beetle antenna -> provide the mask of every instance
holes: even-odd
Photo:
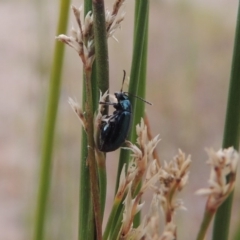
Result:
[[[124,73],[123,76],[122,86],[120,92],[122,93],[123,86],[125,79],[126,75],[126,71],[124,69],[123,72]]]
[[[151,105],[153,104],[140,97],[135,95],[128,92],[124,92],[125,95],[126,93],[137,98],[150,105]]]

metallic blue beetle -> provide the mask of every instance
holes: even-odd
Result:
[[[118,102],[117,103],[105,102],[100,102],[100,104],[108,105],[112,105],[116,110],[112,113],[114,114],[108,117],[110,118],[107,118],[107,122],[103,121],[102,121],[100,129],[100,133],[98,147],[100,151],[105,152],[110,152],[115,150],[119,148],[125,141],[127,137],[130,128],[132,117],[132,110],[131,103],[129,100],[128,96],[124,93],[123,93],[121,89],[121,92],[116,92],[115,94],[115,98],[116,96]],[[125,76],[125,71],[124,73],[124,78]]]
[[[124,70],[124,73],[121,91],[119,92],[115,92],[114,94],[117,100],[117,103],[107,102],[99,102],[99,104],[108,105],[112,105],[116,109],[113,114],[109,116],[101,122],[100,131],[98,142],[98,147],[100,151],[105,152],[110,152],[115,150],[119,148],[125,141],[129,132],[132,120],[132,107],[128,95],[126,95],[126,92],[122,92],[123,85],[125,78],[126,73]],[[139,97],[132,95],[135,97],[151,105],[152,104]]]

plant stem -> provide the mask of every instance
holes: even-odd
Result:
[[[93,21],[94,32],[95,54],[96,71],[96,75],[98,90],[99,88],[103,94],[109,89],[109,73],[108,50],[107,41],[106,22],[105,17],[104,0],[92,0],[93,13],[94,23]],[[101,201],[101,207],[102,217],[103,219],[104,207],[105,209],[106,191],[107,180],[106,169],[106,163],[105,165],[106,158],[105,154],[102,154],[97,151],[95,152],[98,156],[98,167],[100,187],[101,195],[100,193]],[[108,112],[108,109],[107,106],[102,114],[107,116]]]
[[[212,212],[206,209],[204,215],[203,221],[202,221],[200,229],[198,233],[197,238],[196,240],[204,240],[206,235],[207,230],[213,217],[215,213],[215,212],[212,211]]]
[[[142,52],[140,60],[140,64],[138,76],[139,80],[138,79],[139,84],[137,86],[137,95],[143,98],[145,98],[146,86],[147,64],[148,42],[148,28],[149,6],[149,2],[145,0],[144,0],[144,4],[138,1],[138,5],[136,2],[135,16],[136,14],[135,20],[136,18],[136,30],[134,36],[134,46],[139,44],[138,43],[138,38],[140,34],[141,24],[143,24],[144,28],[142,29],[143,39],[141,44],[142,46]],[[138,101],[136,102],[135,103],[135,110],[136,108],[133,118],[133,126],[136,126],[144,116],[145,107],[145,103],[142,101]],[[134,219],[134,227],[137,227],[140,223],[141,216],[141,212],[139,211],[136,215]],[[131,135],[131,141],[134,142],[136,141],[136,134],[134,130]],[[138,185],[138,192],[141,187],[141,182],[139,182]],[[137,73],[133,74],[137,76]]]
[[[93,8],[94,26],[94,30],[95,52],[96,60],[97,80],[99,89],[103,92],[106,92],[109,88],[109,72],[108,53],[107,38],[106,27],[105,16],[104,1],[102,0],[93,0]]]
[[[117,212],[119,213],[118,216],[120,217],[116,218],[115,217],[114,224],[113,223],[112,228],[111,235],[109,239],[114,240],[112,239],[116,240],[115,239],[117,240],[120,239],[119,236],[120,231],[122,223],[123,215],[123,208],[120,209],[119,207]]]
[[[92,240],[94,239],[95,231],[94,232],[95,227],[94,220],[93,206],[91,196],[89,169],[89,167],[86,163],[88,149],[87,148],[88,143],[87,142],[87,136],[85,131],[82,127],[81,148],[80,169],[79,204],[79,220],[78,239],[81,240],[87,239]],[[86,92],[86,80],[84,76],[83,77],[84,81],[82,83],[82,108],[85,112]],[[84,0],[84,17],[90,11],[92,10],[92,0]],[[96,85],[95,70],[95,64],[93,64],[91,77],[92,79],[92,85]],[[95,105],[96,100],[93,99],[93,104],[95,110]]]
[[[139,7],[136,7],[137,11],[137,19],[135,29],[135,33],[133,49],[133,53],[131,70],[130,79],[129,92],[133,95],[137,95],[139,86],[143,84],[143,88],[144,87],[144,83],[140,82],[140,77],[141,67],[146,67],[141,64],[146,64],[146,62],[143,62],[144,42],[147,44],[146,36],[145,35],[147,27],[148,17],[149,1],[147,0],[137,0],[135,4],[139,4]],[[137,111],[136,110],[136,98],[130,95],[129,97],[131,101],[133,107],[133,111]],[[134,112],[133,116],[133,118],[136,113]],[[147,46],[146,44],[145,47]],[[142,93],[144,92],[143,90]],[[133,121],[134,123],[134,118]]]
[[[56,42],[55,46],[52,66],[51,70],[50,83],[50,88],[48,97],[48,101],[46,117],[44,128],[42,147],[41,160],[40,180],[39,183],[37,204],[35,224],[34,231],[34,240],[42,240],[44,236],[44,225],[46,217],[46,213],[48,196],[50,186],[51,172],[53,145],[55,129],[59,98],[61,85],[61,78],[63,61],[64,53],[64,45],[59,42]],[[68,17],[70,1],[68,0],[62,0],[61,3],[58,23],[57,34],[58,35],[62,32],[66,32],[68,21]]]
[[[102,221],[103,219],[105,206],[106,196],[107,177],[106,170],[106,157],[105,153],[101,152],[96,149],[96,157],[98,165],[99,182],[100,192],[101,207],[101,211]]]
[[[135,127],[140,121],[141,117],[144,117],[144,104],[136,103],[136,98],[131,95],[139,96],[144,98],[146,85],[147,54],[148,34],[148,24],[149,0],[137,0],[135,4],[135,19],[134,34],[133,53],[131,69],[129,91],[131,94],[129,97],[131,102],[133,111],[132,118],[132,125],[133,127],[130,134],[129,138],[133,143],[136,140]],[[122,169],[125,163],[128,165],[128,160],[130,155],[128,150],[121,150],[118,168],[116,185],[115,190],[116,194],[119,184],[119,180]],[[136,216],[134,223],[135,227],[139,224],[140,220],[140,211]],[[121,219],[121,215],[119,215],[119,219]],[[123,208],[123,206],[120,207]]]
[[[238,221],[237,228],[233,238],[233,240],[239,240],[240,238],[240,226],[239,228],[240,224],[238,219]]]
[[[121,204],[121,199],[119,200],[118,198],[117,200],[115,199],[110,215],[108,219],[108,221],[104,232],[103,239],[103,240],[107,240],[111,231],[112,229],[113,231],[115,221],[114,220],[116,216],[116,214],[120,204]]]
[[[87,156],[88,152],[87,145],[88,145],[87,140],[87,136],[85,131],[82,127],[81,149],[80,170],[80,181],[79,202],[79,220],[78,239],[81,240],[87,239],[92,240],[94,239],[94,227],[95,229],[94,218],[93,207],[92,203],[91,194],[90,181],[89,166],[87,163]],[[84,80],[83,87],[83,100],[82,98],[83,104],[83,109],[85,109],[86,95],[86,91],[85,82]],[[93,233],[92,237],[91,238],[90,233]]]
[[[128,139],[134,142],[135,131],[135,127],[138,122],[140,122],[140,118],[135,118],[135,114],[140,111],[142,113],[141,117],[143,117],[144,109],[144,103],[143,108],[136,110],[136,98],[131,96],[132,95],[136,95],[142,97],[145,92],[145,85],[144,81],[146,80],[146,72],[147,46],[147,29],[149,4],[149,0],[137,0],[135,8],[135,23],[134,34],[133,53],[131,70],[130,79],[129,92],[132,94],[129,97],[132,104],[133,113],[132,116],[132,129],[129,135]],[[115,188],[115,194],[118,188],[119,182],[119,178],[124,164],[128,165],[129,151],[121,149],[118,168],[116,185]],[[141,79],[141,72],[144,75]],[[138,95],[138,91],[141,93]],[[140,69],[143,68],[143,70]]]
[[[86,120],[87,124],[86,128],[88,143],[88,152],[87,163],[89,166],[90,179],[91,193],[93,203],[96,226],[97,239],[100,240],[102,239],[102,222],[100,202],[99,183],[98,178],[97,165],[95,157],[95,151],[94,153],[95,148],[94,137],[93,116],[93,102],[92,97],[91,76],[91,69],[86,69],[85,67],[86,91]]]
[[[236,30],[234,47],[232,63],[232,67],[230,81],[227,109],[225,124],[224,133],[223,144],[223,148],[227,148],[233,146],[237,151],[239,148],[240,122],[240,61],[240,4],[239,4],[238,8],[238,12]],[[231,193],[224,203],[220,206],[217,212],[214,223],[213,236],[213,240],[227,240],[229,231],[231,213],[231,209],[233,197],[233,193]]]

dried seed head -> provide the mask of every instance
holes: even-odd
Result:
[[[206,162],[211,166],[211,170],[209,182],[209,188],[201,189],[195,193],[199,195],[204,195],[208,196],[207,206],[206,206],[208,210],[215,211],[223,202],[227,198],[234,188],[235,180],[237,165],[239,159],[239,155],[236,150],[233,149],[233,147],[226,149],[221,149],[216,152],[212,149],[208,149],[207,152],[209,156],[209,160]]]
[[[147,147],[147,153],[149,157],[151,157],[153,153],[153,152],[157,145],[160,141],[159,137],[159,133],[158,135],[154,137],[151,141],[148,142]]]
[[[145,216],[138,228],[135,229],[133,228],[130,230],[125,239],[128,240],[137,240],[146,239],[146,227],[145,229],[146,222],[146,218]]]
[[[156,194],[154,194],[148,215],[144,217],[143,221],[137,230],[141,233],[143,238],[144,239],[149,240],[158,240],[160,236],[159,237],[160,230],[159,232],[160,226],[160,217],[159,212],[160,214],[159,207],[159,202],[156,198]],[[143,239],[139,238],[135,238],[138,239]]]
[[[184,153],[180,149],[178,155],[174,157],[174,159],[168,163],[165,161],[163,166],[158,170],[158,174],[159,186],[151,184],[151,188],[156,194],[156,198],[158,199],[159,203],[161,209],[163,214],[164,214],[166,223],[171,223],[175,212],[178,209],[184,209],[182,200],[176,199],[175,201],[174,197],[178,191],[180,191],[185,185],[188,179],[189,173],[188,171],[191,161],[189,156],[186,158]]]
[[[68,45],[73,48],[80,54],[80,53],[82,50],[82,44],[79,43],[75,37],[76,37],[75,33],[76,34],[74,31],[74,36],[70,36],[70,37],[67,36],[62,34],[56,37],[56,39]]]
[[[136,127],[136,132],[138,137],[137,138],[137,144],[141,147],[139,148],[144,148],[144,147],[148,141],[147,131],[147,127],[144,122],[143,118],[141,118],[141,120],[140,125],[139,123]]]
[[[128,147],[124,147],[122,148],[128,150],[132,151],[131,157],[134,159],[142,159],[143,156],[142,153],[141,149],[137,148],[139,147],[133,144],[129,141],[124,142],[126,143]]]
[[[153,176],[157,174],[158,174],[159,170],[158,164],[157,164],[156,160],[153,160],[149,165],[149,166],[146,173],[146,179],[149,179]]]
[[[189,176],[189,169],[191,161],[190,156],[186,156],[180,149],[178,155],[174,157],[172,161],[163,163],[165,164],[161,168],[156,160],[152,158],[152,153],[156,146],[160,140],[158,135],[151,140],[148,141],[147,128],[142,119],[141,123],[136,127],[137,131],[137,146],[126,140],[127,147],[124,148],[132,151],[132,160],[129,165],[126,176],[124,168],[121,174],[119,188],[116,196],[123,196],[123,193],[127,191],[127,195],[124,201],[124,213],[120,235],[121,235],[121,239],[126,239],[165,240],[176,239],[176,227],[173,221],[173,216],[177,209],[184,209],[182,200],[173,198],[177,192],[181,190],[186,184]],[[152,204],[151,205],[151,212],[145,219],[138,228],[134,229],[132,224],[135,214],[143,207],[140,203],[141,196],[145,193],[148,188],[154,191]],[[164,233],[160,235],[159,230],[160,209],[161,209],[165,219],[165,224]],[[142,179],[142,184],[141,188],[137,193],[136,188]]]
[[[73,110],[75,112],[79,119],[82,124],[83,127],[86,131],[86,120],[84,114],[84,113],[80,107],[78,103],[71,98],[69,98],[68,102]]]
[[[94,42],[93,19],[93,15],[91,11],[87,13],[82,24],[81,18],[82,6],[79,9],[72,5],[72,10],[74,14],[78,27],[76,31],[73,27],[71,30],[71,37],[62,34],[56,37],[56,39],[65,43],[76,50],[78,54],[81,58],[83,63],[86,68],[90,68],[92,65],[95,58],[95,46]],[[121,23],[124,19],[124,15],[121,15],[118,19],[117,17],[119,10],[123,3],[123,0],[117,0],[114,5],[112,12],[106,11],[106,27],[107,37],[113,37],[115,40],[114,34],[117,29],[120,28]]]
[[[155,184],[159,179],[159,172],[157,172],[157,173],[153,175],[148,179],[147,178],[145,179],[140,191],[140,192],[144,193],[148,187],[149,188],[150,188],[155,185]]]
[[[89,11],[86,16],[85,19],[85,23],[83,27],[83,37],[84,39],[88,39],[88,41],[90,41],[94,39],[93,32],[93,16],[91,11]]]
[[[165,226],[164,231],[161,237],[160,236],[160,240],[175,240],[176,238],[176,225],[172,222],[169,223]]]
[[[124,148],[132,151],[131,157],[135,160],[132,160],[136,163],[137,169],[137,173],[133,183],[133,192],[134,190],[137,186],[146,172],[149,164],[150,166],[150,162],[152,159],[152,153],[159,141],[159,135],[158,135],[153,139],[149,141],[148,138],[146,125],[144,123],[143,119],[141,119],[141,123],[136,126],[137,138],[137,142],[138,146],[131,143],[132,142],[126,141],[126,144],[129,146]],[[156,169],[156,164],[154,163],[151,167],[151,171],[153,171],[154,166]],[[150,171],[149,169],[148,174],[148,175],[146,179],[150,178]],[[146,188],[150,186],[149,183],[147,186],[146,184]]]
[[[140,204],[139,201],[140,199],[136,197],[137,198],[132,199],[131,193],[131,189],[129,188],[127,195],[123,203],[124,205],[124,211],[123,216],[121,233],[121,237],[125,237],[131,232],[132,228],[133,221],[134,217],[142,208],[144,204],[144,202]]]
[[[130,163],[128,167],[127,174],[125,174],[126,169],[126,165],[125,163],[122,169],[120,177],[118,190],[116,194],[116,198],[121,199],[124,195],[130,184],[131,187],[132,182],[134,179],[137,173],[135,164],[131,163]]]
[[[164,163],[162,175],[161,177],[163,181],[162,181],[166,186],[167,187],[172,187],[173,184],[179,191],[185,186],[189,177],[189,169],[191,161],[191,159],[190,155],[186,158],[185,154],[180,150],[177,156],[175,156],[173,160],[167,163],[166,160]],[[170,179],[170,183],[169,181]]]

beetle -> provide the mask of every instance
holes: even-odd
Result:
[[[115,109],[112,115],[108,116],[106,119],[102,120],[100,127],[100,132],[98,140],[98,147],[100,151],[105,152],[110,152],[115,150],[119,148],[125,141],[128,135],[130,128],[132,120],[132,106],[128,96],[126,92],[122,92],[123,84],[126,76],[126,72],[124,71],[122,86],[120,92],[115,92],[114,94],[117,100],[117,103],[107,102],[99,102],[99,104],[106,105],[112,105]],[[149,103],[139,97],[135,96],[135,97],[139,98],[149,104]]]

